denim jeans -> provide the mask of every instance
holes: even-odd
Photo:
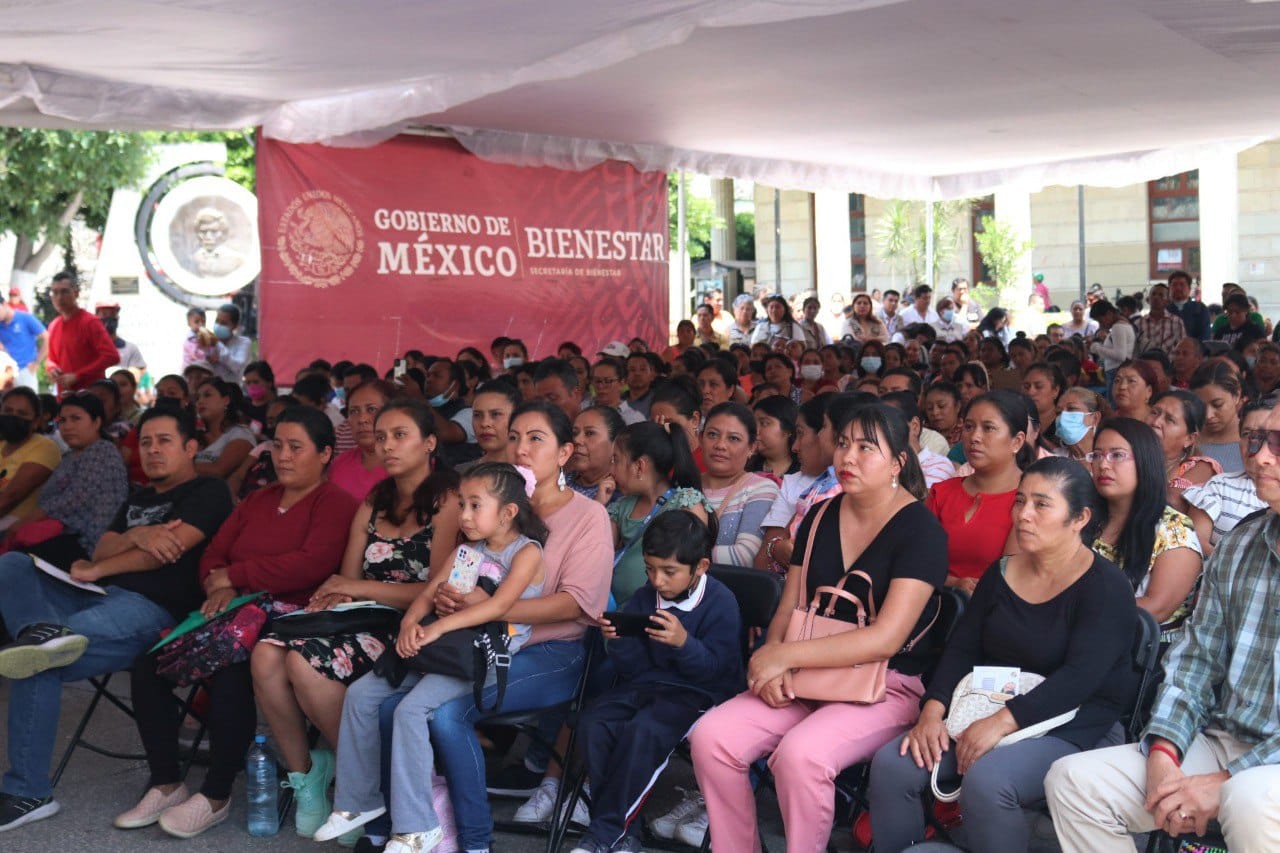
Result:
[[[473,728],[484,717],[469,694],[439,706],[429,724],[430,735],[441,772],[447,780],[457,828],[459,846],[463,851],[490,848],[493,826],[486,787],[484,754]],[[500,713],[504,714],[543,707],[565,701],[574,694],[585,659],[585,649],[582,641],[550,641],[527,646],[512,658],[506,691]],[[384,725],[401,696],[385,700],[380,715]],[[485,705],[492,705],[496,695],[496,686],[486,686],[483,696]]]
[[[0,617],[10,633],[16,637],[23,628],[38,622],[61,624],[90,639],[86,652],[74,664],[10,682],[8,717],[8,753],[10,766],[0,783],[2,792],[18,796],[43,798],[51,794],[49,772],[60,713],[61,692],[63,683],[123,670],[158,640],[160,631],[174,624],[174,619],[163,607],[137,593],[109,585],[105,596],[81,590],[51,578],[35,568],[29,556],[11,552],[0,559]]]

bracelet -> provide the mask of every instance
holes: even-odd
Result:
[[[1149,747],[1149,752],[1162,752],[1171,758],[1174,762],[1176,766],[1181,766],[1181,760],[1175,749],[1170,746],[1163,743],[1152,743]]]
[[[773,552],[774,546],[777,542],[781,541],[785,538],[781,536],[774,536],[769,539],[766,544],[766,553],[771,562],[776,564],[777,562]]]

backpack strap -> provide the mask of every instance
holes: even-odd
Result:
[[[473,682],[473,698],[477,709],[483,714],[498,713],[504,700],[512,657],[510,653],[507,639],[508,623],[504,621],[491,621],[478,628],[473,646],[475,657],[475,674]],[[483,694],[488,668],[492,664],[495,669],[496,683],[496,696],[492,707],[486,708],[483,702]]]

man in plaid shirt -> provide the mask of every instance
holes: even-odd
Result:
[[[1169,300],[1169,293],[1167,285],[1159,283],[1152,286],[1148,295],[1149,313],[1132,321],[1136,337],[1135,354],[1152,349],[1159,349],[1171,357],[1174,348],[1186,336],[1185,327],[1182,319],[1166,311]]]
[[[1198,602],[1182,638],[1176,641],[1165,660],[1166,677],[1141,743],[1082,753],[1056,761],[1046,780],[1046,793],[1058,838],[1065,853],[1105,853],[1135,850],[1130,834],[1158,829],[1174,836],[1189,833],[1203,834],[1210,819],[1220,823],[1231,853],[1280,852],[1280,719],[1275,675],[1280,639],[1280,408],[1269,414],[1264,429],[1246,433],[1247,451],[1257,461],[1256,493],[1269,507],[1247,518],[1223,538],[1206,564]]]

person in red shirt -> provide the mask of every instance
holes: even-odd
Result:
[[[61,272],[54,276],[50,290],[53,303],[59,314],[48,327],[47,373],[56,386],[59,395],[88,388],[93,382],[105,378],[105,370],[119,361],[119,353],[100,319],[78,305],[79,285],[74,275],[68,272]]]

